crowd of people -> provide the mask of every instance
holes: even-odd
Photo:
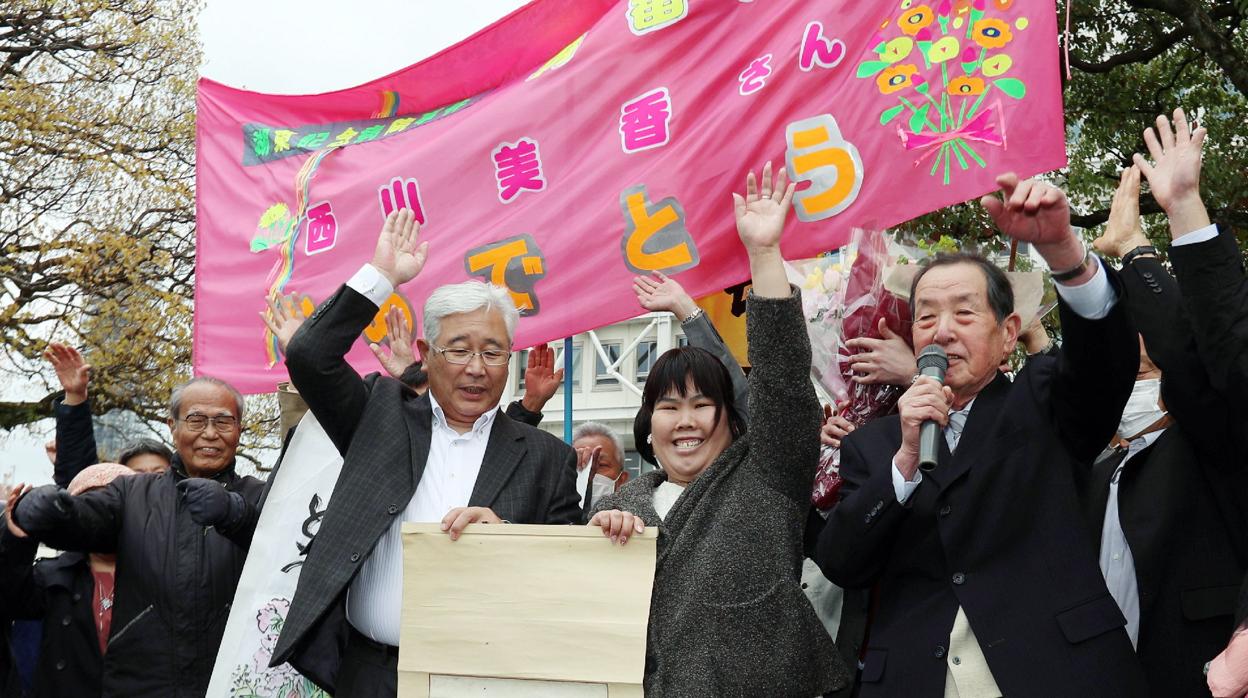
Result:
[[[849,338],[855,381],[903,386],[895,412],[859,427],[818,400],[810,379],[811,347],[798,290],[788,282],[779,246],[795,187],[767,163],[734,197],[733,217],[752,275],[747,304],[748,376],[679,282],[660,273],[634,280],[639,306],[676,315],[690,341],[659,356],[648,375],[632,430],[636,449],[656,469],[630,479],[621,437],[604,424],[583,422],[566,443],[535,427],[564,377],[547,346],[529,351],[522,398],[500,410],[519,315],[507,290],[475,281],[438,287],[423,301],[422,336],[413,338],[401,313],[390,311],[391,348],[372,347],[385,373],[361,376],[344,358],[387,297],[437,256],[408,209],[388,215],[372,258],[306,320],[288,299],[274,298],[265,319],[283,350],[292,383],[345,461],[273,649],[272,664],[288,663],[335,697],[396,696],[403,568],[400,529],[404,521],[438,522],[452,541],[470,524],[592,525],[617,545],[656,526],[658,553],[649,613],[644,688],[651,696],[1237,697],[1248,688],[1248,502],[1243,398],[1248,396],[1248,284],[1235,238],[1211,223],[1199,193],[1203,129],[1191,126],[1180,109],[1144,134],[1149,153],[1123,172],[1105,231],[1092,245],[1118,268],[1091,252],[1073,230],[1065,193],[1041,181],[999,176],[1000,194],[980,201],[1002,234],[1031,245],[1050,267],[1059,300],[1061,342],[1054,345],[1037,320],[1025,329],[1008,276],[978,253],[939,254],[922,264],[910,287],[911,334]],[[12,696],[204,696],[265,496],[266,482],[235,472],[244,400],[230,384],[202,375],[173,390],[168,419],[172,449],[148,438],[125,446],[112,463],[99,463],[88,403],[89,367],[75,349],[54,343],[45,354],[65,392],[55,404],[54,485],[13,488],[0,534],[0,689]],[[821,446],[840,448],[840,499],[824,512],[810,505]],[[1171,239],[1167,265],[1140,227],[1141,181],[1168,217]],[[917,369],[932,346],[948,358],[942,378]],[[1021,343],[1027,359],[1016,371],[1006,361]],[[67,552],[36,560],[39,543]]]

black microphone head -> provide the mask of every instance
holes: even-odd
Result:
[[[920,351],[916,360],[918,370],[920,374],[930,375],[930,373],[925,373],[930,369],[939,369],[939,373],[942,378],[948,367],[948,358],[946,353],[941,346],[934,344],[929,344]]]

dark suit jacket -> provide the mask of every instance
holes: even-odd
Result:
[[[1175,422],[1152,445],[1126,462],[1118,487],[1119,518],[1134,558],[1140,601],[1140,624],[1137,648],[1154,697],[1209,695],[1202,667],[1224,648],[1231,631],[1236,591],[1248,564],[1248,519],[1245,515],[1245,485],[1248,466],[1230,447],[1230,434],[1242,426],[1229,423],[1227,401],[1213,387],[1198,352],[1177,283],[1158,260],[1141,258],[1122,270],[1126,308],[1143,337],[1150,357],[1162,372],[1162,399]],[[1094,467],[1088,494],[1091,528],[1098,544],[1112,475],[1120,458],[1105,458]]]
[[[1064,344],[1057,357],[1034,357],[1012,382],[1002,374],[976,396],[955,456],[943,444],[939,462],[904,505],[897,502],[892,481],[892,459],[902,440],[897,415],[874,420],[843,440],[841,470],[845,483],[820,539],[817,560],[831,581],[850,589],[878,585],[879,603],[871,625],[859,696],[943,697],[950,632],[959,606],[963,607],[1000,689],[1011,698],[1075,696],[1082,698],[1144,695],[1144,681],[1123,626],[1126,622],[1104,584],[1075,488],[1113,434],[1138,367],[1138,341],[1120,302],[1103,320],[1088,321],[1061,303]]]
[[[362,379],[343,358],[377,311],[375,304],[345,285],[313,314],[289,343],[286,362],[292,381],[344,457],[344,464],[318,532],[310,548],[285,624],[271,659],[274,666],[286,661],[331,693],[347,634],[344,605],[346,590],[379,539],[412,498],[424,468],[430,447],[432,411],[428,396],[417,397],[396,380],[374,374]],[[500,518],[517,523],[550,524],[579,523],[581,517],[575,485],[575,452],[552,435],[516,422],[501,413],[496,416],[469,506],[490,507]]]
[[[658,552],[647,639],[646,695],[678,698],[767,696],[809,698],[846,685],[848,677],[844,663],[800,587],[803,533],[810,504],[810,489],[818,459],[819,405],[809,380],[810,351],[797,291],[787,299],[748,298],[747,328],[752,369],[749,379],[750,429],[721,454],[684,491],[661,523],[653,506],[653,492],[666,478],[661,470],[645,474],[596,504],[595,510],[620,509],[640,515],[648,526],[659,526]]]

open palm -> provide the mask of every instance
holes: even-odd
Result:
[[[411,209],[404,208],[395,211],[388,215],[379,237],[372,263],[395,287],[416,277],[423,267],[427,257],[428,242],[418,242],[419,226]]]
[[[733,194],[736,225],[740,238],[747,249],[754,249],[778,246],[786,217],[792,201],[794,185],[787,183],[786,171],[782,168],[775,178],[774,187],[772,180],[772,167],[769,161],[763,169],[761,184],[756,181],[754,173],[750,172],[747,177],[746,195]]]

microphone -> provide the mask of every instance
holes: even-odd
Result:
[[[931,420],[925,420],[920,427],[919,454],[919,468],[923,471],[931,471],[936,467],[939,453],[939,442],[941,431],[939,424]],[[948,365],[948,358],[943,348],[936,344],[930,344],[922,349],[917,357],[917,364],[919,375],[932,377],[943,384]]]

